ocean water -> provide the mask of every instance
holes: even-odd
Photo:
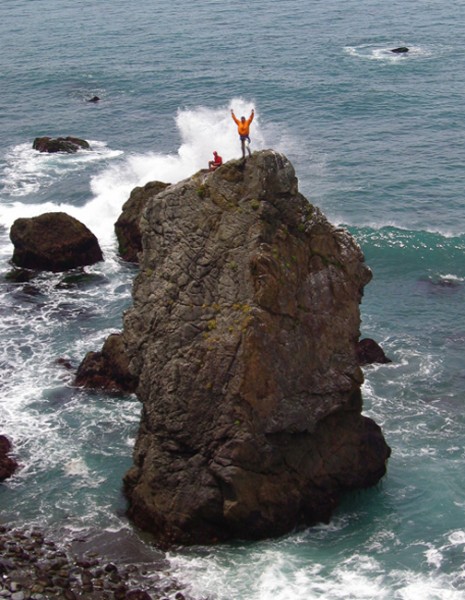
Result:
[[[346,496],[330,523],[262,542],[176,549],[167,555],[173,572],[192,594],[223,600],[395,599],[454,600],[465,598],[465,370],[464,366],[465,234],[465,2],[454,0],[307,2],[296,0],[227,4],[218,0],[165,2],[106,0],[3,0],[0,7],[0,339],[0,432],[11,436],[22,468],[14,478],[0,485],[0,521],[20,526],[35,524],[63,531],[128,528],[120,480],[129,466],[141,408],[136,397],[85,392],[71,388],[72,372],[56,361],[62,357],[76,367],[88,350],[98,350],[108,334],[121,329],[123,312],[129,305],[135,268],[118,259],[113,227],[132,188],[152,180],[175,182],[205,167],[215,149],[227,160],[241,154],[230,110],[246,115],[253,106],[257,115],[252,127],[252,149],[273,148],[286,154],[296,168],[301,192],[336,224],[346,227],[360,244],[374,275],[361,304],[362,336],[377,339],[393,363],[365,368],[364,412],[379,422],[393,451],[387,475],[377,487]],[[13,250],[8,232],[15,219],[56,210],[68,212],[86,224],[99,238],[106,260],[85,270],[91,277],[79,285],[65,285],[61,274],[43,273],[28,283],[11,283],[6,279]],[[91,141],[92,151],[71,155],[41,155],[32,150],[32,140],[39,135],[75,135]],[[408,55],[392,54],[396,46],[409,46]],[[96,94],[102,99],[96,105],[86,101]]]

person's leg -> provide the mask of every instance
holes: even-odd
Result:
[[[242,158],[245,158],[245,138],[241,137],[241,146],[242,154]]]

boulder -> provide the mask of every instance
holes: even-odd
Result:
[[[100,352],[88,352],[78,368],[74,383],[75,386],[96,389],[103,389],[114,392],[134,392],[137,385],[137,380],[129,371],[128,360],[121,334],[111,334],[106,340]]]
[[[12,445],[9,439],[4,435],[0,435],[0,481],[3,481],[8,478],[12,476],[17,469],[18,468],[18,464],[15,459],[10,456],[12,449]]]
[[[115,231],[118,242],[120,256],[125,260],[131,262],[138,262],[138,254],[142,250],[141,235],[139,223],[144,209],[149,200],[165,189],[169,184],[156,181],[147,183],[144,187],[136,187],[122,208],[122,212],[115,224]]]
[[[85,140],[71,136],[54,138],[46,136],[34,138],[33,149],[43,153],[58,153],[56,152],[75,153],[81,149],[90,150],[90,144]]]
[[[390,52],[397,53],[405,53],[409,52],[409,48],[407,47],[398,47],[390,50],[392,51]]]
[[[359,364],[361,366],[369,364],[378,363],[384,364],[393,362],[385,354],[383,350],[377,342],[370,338],[364,338],[358,342],[356,350]]]
[[[45,213],[39,216],[30,218],[19,218],[13,224],[10,231],[10,238],[14,246],[12,261],[15,265],[23,268],[59,272],[83,266],[90,265],[104,259],[97,239],[86,226],[73,217],[61,212],[54,213]]]
[[[377,424],[362,415],[361,373],[355,347],[360,336],[360,303],[364,287],[372,277],[359,246],[347,232],[330,224],[319,209],[300,195],[294,169],[285,156],[266,149],[243,161],[234,159],[212,173],[201,172],[164,190],[148,203],[141,219],[143,253],[133,289],[133,305],[125,314],[123,332],[132,372],[138,379],[137,395],[144,405],[131,468],[123,479],[130,517],[138,526],[153,533],[159,544],[214,542],[231,538],[260,538],[284,534],[298,525],[327,521],[344,491],[375,485],[384,474],[390,451]]]

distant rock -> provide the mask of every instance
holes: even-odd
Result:
[[[61,212],[45,213],[37,217],[17,219],[13,224],[10,231],[10,237],[14,247],[12,262],[19,267],[27,269],[44,270],[58,272],[93,264],[104,259],[96,237],[86,226],[73,217]]]
[[[15,459],[10,456],[12,449],[12,445],[9,439],[4,435],[0,435],[0,481],[3,481],[8,478],[12,476],[19,466]]]
[[[85,140],[70,136],[64,138],[62,137],[54,138],[46,136],[35,138],[33,145],[33,149],[43,153],[58,153],[56,152],[75,153],[81,149],[90,150],[90,144]]]
[[[121,334],[111,334],[106,340],[100,352],[88,352],[78,368],[74,384],[79,387],[84,387],[92,389],[103,389],[115,392],[134,392],[137,386],[137,379],[130,373],[129,368],[128,360]]]
[[[357,355],[360,366],[376,363],[384,364],[393,362],[385,354],[383,350],[375,340],[368,338],[366,338],[359,341],[357,345]]]
[[[137,395],[144,405],[131,468],[123,480],[129,503],[128,513],[136,525],[153,533],[158,543],[209,543],[236,537],[254,539],[284,534],[298,525],[328,521],[343,492],[373,485],[384,475],[390,451],[378,425],[362,414],[362,374],[355,351],[360,334],[360,303],[364,287],[372,277],[359,246],[348,232],[330,224],[318,208],[308,202],[299,192],[294,169],[285,156],[265,149],[245,161],[233,160],[211,173],[200,172],[150,199],[140,220],[143,250],[133,290],[133,306],[125,313],[123,334],[132,372],[138,379]]]
[[[86,101],[88,101],[88,102],[92,103],[96,103],[100,101],[100,98],[98,96],[94,96]]]
[[[129,198],[122,208],[122,212],[115,225],[115,231],[118,242],[120,256],[125,260],[131,262],[138,262],[138,255],[142,248],[140,227],[139,223],[144,209],[148,201],[156,196],[168,186],[169,184],[156,181],[147,183],[144,187],[136,187],[131,193]]]
[[[397,53],[405,53],[409,52],[409,48],[407,47],[398,47],[390,50],[392,51],[390,52]]]

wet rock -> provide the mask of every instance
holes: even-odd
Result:
[[[397,53],[405,53],[409,52],[409,48],[407,47],[398,47],[390,50],[392,51],[390,52]]]
[[[358,342],[356,350],[359,364],[361,366],[375,363],[386,364],[393,362],[385,354],[383,350],[376,341],[370,338],[364,338]]]
[[[121,214],[115,224],[115,231],[119,246],[119,251],[120,255],[124,260],[132,262],[138,262],[138,254],[142,251],[142,247],[140,227],[140,219],[144,209],[148,202],[170,185],[159,181],[147,183],[144,187],[136,187],[131,193],[129,198],[123,206]]]
[[[34,138],[33,149],[43,153],[55,153],[59,152],[70,153],[75,153],[81,149],[90,150],[90,144],[85,140],[71,136],[54,138],[46,136]]]
[[[14,269],[5,274],[5,280],[16,283],[25,283],[31,281],[37,274],[37,272],[26,269]]]
[[[17,219],[13,224],[10,231],[10,237],[14,247],[12,261],[18,266],[23,268],[59,272],[83,266],[90,265],[103,260],[103,255],[96,237],[91,233],[87,227],[76,219],[62,212],[46,213],[36,217]]]
[[[0,597],[19,600],[48,600],[54,598],[63,598],[67,600],[121,600],[127,597],[135,599],[154,600],[167,595],[171,597],[182,588],[164,572],[163,583],[158,583],[157,570],[167,567],[156,559],[161,553],[146,547],[129,532],[98,532],[78,543],[78,547],[86,552],[85,557],[75,553],[75,545],[62,542],[58,544],[48,538],[39,530],[14,530],[0,524]],[[139,560],[144,556],[144,568],[140,568],[137,564],[110,562],[91,549],[94,542],[98,544],[103,540],[114,543],[121,542],[126,539],[130,542],[129,548],[120,548],[117,556],[125,555],[125,560],[132,558]],[[124,581],[113,581],[111,577],[118,573],[122,575],[127,571],[128,575]],[[195,600],[187,595],[185,600]],[[28,553],[22,551],[27,545]],[[107,565],[114,565],[106,570]],[[143,590],[149,589],[151,593]]]
[[[140,590],[132,590],[126,594],[126,600],[151,600],[151,596],[146,591]]]
[[[124,343],[123,337],[119,334],[115,334],[110,335],[106,340],[100,352],[89,352],[84,358],[78,368],[74,384],[79,387],[84,387],[92,389],[103,389],[116,392],[134,392],[137,386],[137,378],[132,375],[129,369],[129,363]]]
[[[9,439],[4,435],[0,435],[0,481],[3,481],[12,476],[18,468],[18,464],[16,460],[11,456],[12,449],[12,445]],[[3,568],[0,562],[0,570]]]

